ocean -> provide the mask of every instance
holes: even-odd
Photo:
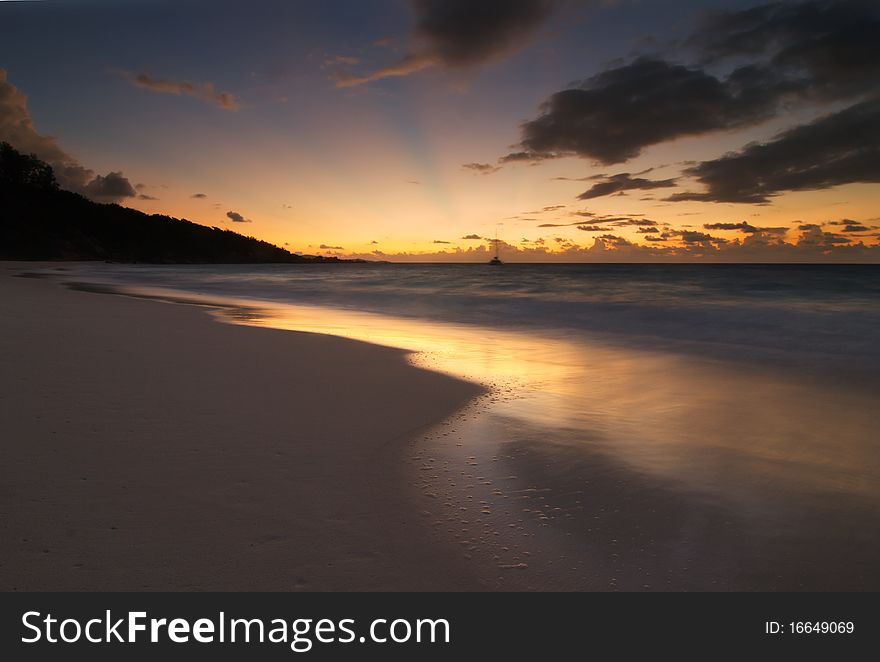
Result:
[[[876,361],[880,354],[876,334],[880,313],[880,265],[560,265],[508,264],[499,269],[487,265],[387,264],[200,266],[131,266],[82,263],[75,272],[93,280],[287,304],[322,306],[409,318],[560,335],[607,334],[622,342],[675,344],[706,343],[715,352],[776,350],[784,354],[802,352],[809,358],[829,357]]]
[[[485,384],[488,394],[407,447],[408,490],[438,541],[497,571],[492,587],[603,590],[880,590],[880,428],[876,411],[880,402],[880,265],[406,265],[382,264],[203,266],[155,266],[88,263],[45,268],[80,287],[121,287],[129,293],[205,304],[224,321],[332,334],[409,349],[414,364]]]

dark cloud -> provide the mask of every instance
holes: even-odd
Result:
[[[649,219],[626,216],[608,216],[596,217],[595,213],[587,212],[573,212],[569,215],[576,216],[582,216],[590,219],[587,223],[594,225],[603,224],[607,224],[620,227],[625,226],[652,226],[657,225],[656,221]],[[586,223],[583,221],[576,221],[571,223],[545,223],[537,226],[541,228],[550,227],[563,227],[576,226]]]
[[[719,222],[721,223],[704,224],[704,229],[713,230],[734,230],[749,234],[765,233],[766,234],[784,234],[788,229],[784,227],[762,227],[754,226],[746,222],[733,223],[727,222]]]
[[[8,142],[22,153],[34,154],[53,168],[57,181],[62,188],[90,197],[101,202],[116,202],[135,195],[135,189],[121,173],[109,173],[106,177],[96,176],[93,170],[84,167],[78,160],[63,149],[55,138],[38,133],[34,126],[28,110],[26,96],[8,80],[6,70],[0,67],[0,141]],[[109,194],[115,189],[121,194],[115,197]]]
[[[191,198],[196,199],[204,199],[208,197],[207,194],[201,193],[195,193],[190,196]]]
[[[577,229],[582,231],[591,232],[606,231],[607,229],[606,227],[595,225],[576,225]]]
[[[410,0],[416,15],[413,50],[394,64],[363,75],[355,75],[339,72],[334,76],[337,86],[348,87],[386,78],[404,76],[436,66],[459,68],[481,64],[503,56],[523,46],[529,38],[550,14],[555,3],[551,0]]]
[[[128,72],[122,72],[123,75],[132,85],[155,92],[189,96],[214,105],[225,110],[236,111],[240,109],[240,103],[232,93],[217,91],[213,83],[197,83],[167,79],[154,78],[146,74],[136,74]]]
[[[475,234],[469,234],[464,236],[460,239],[467,240],[480,240],[484,239],[479,235]]]
[[[656,227],[641,227],[637,229],[637,233],[644,234],[654,233],[658,233],[661,231]]]
[[[450,244],[451,242],[443,240],[433,240],[433,243],[436,244]]]
[[[566,208],[566,205],[554,205],[550,206],[546,206],[540,209],[527,212],[524,213],[528,214],[538,214],[551,213]]]
[[[126,198],[136,197],[136,190],[126,177],[120,172],[111,172],[104,176],[98,175],[92,181],[87,184],[83,190],[85,195],[94,200],[108,202],[116,202]]]
[[[595,238],[594,243],[594,247],[602,250],[606,250],[610,248],[624,248],[633,246],[633,244],[625,238],[610,234],[606,234]]]
[[[850,238],[842,235],[823,231],[819,226],[814,225],[804,226],[806,228],[803,232],[798,242],[798,246],[805,247],[811,247],[820,250],[829,250],[841,245],[845,245],[850,243]]]
[[[138,199],[148,201],[154,201],[159,199],[159,198],[146,194],[139,194],[137,197]]]
[[[677,179],[651,180],[637,177],[633,177],[630,173],[622,173],[605,177],[603,181],[596,183],[589,189],[577,197],[582,200],[596,198],[619,192],[630,190],[644,190],[675,187]]]
[[[344,250],[344,247],[340,246],[334,246],[323,244],[322,244],[318,247],[323,250]]]
[[[604,179],[609,177],[609,175],[604,173],[600,174],[576,178],[563,176],[559,176],[551,178],[551,181],[573,181],[582,182],[599,180]],[[525,159],[529,155],[523,153]]]
[[[804,94],[824,99],[852,98],[879,88],[880,76],[880,4],[870,0],[812,0],[805,2],[776,2],[740,11],[731,11],[709,14],[689,42],[708,63],[734,58],[759,59],[772,69],[783,72],[800,86]]]
[[[577,226],[586,222],[584,221],[577,221],[570,223],[548,223],[540,224],[536,227],[542,228],[559,227],[564,227]],[[588,222],[599,224],[598,223],[608,222],[604,220],[598,220],[592,221],[592,220]]]
[[[696,231],[684,230],[678,231],[670,231],[664,234],[670,237],[674,236],[677,237],[687,244],[720,244],[727,243],[727,240],[704,233]]]
[[[516,151],[500,159],[504,162],[532,162],[569,155],[593,159],[603,163],[620,163],[636,156],[646,147],[685,136],[695,136],[748,126],[778,115],[790,101],[820,102],[864,99],[880,92],[880,2],[864,0],[812,0],[805,2],[774,2],[742,11],[712,13],[687,42],[700,58],[700,64],[685,65],[669,62],[659,57],[644,57],[604,70],[574,87],[555,93],[542,105],[540,116],[522,125],[522,139]],[[707,66],[725,72],[723,77],[709,72]]]
[[[818,190],[849,183],[880,183],[880,100],[870,100],[784,132],[768,143],[750,145],[738,152],[700,163],[685,171],[706,187],[706,192],[673,194],[668,200],[697,200],[717,202],[765,203],[772,197],[786,191]]]
[[[474,162],[461,165],[464,168],[485,175],[492,174],[500,170],[499,166],[486,163],[480,163]]]
[[[543,154],[535,152],[519,151],[507,154],[499,159],[499,163],[509,163],[526,162],[532,164],[534,164],[546,159],[555,158],[559,155],[555,154]]]
[[[8,80],[6,70],[0,68],[0,140],[8,142],[22,153],[32,153],[53,167],[57,179],[62,188],[81,192],[83,187],[94,177],[94,172],[85,168],[72,156],[62,149],[55,138],[39,134],[33,125],[27,106],[27,97]]]
[[[534,262],[540,261],[575,262],[680,262],[695,258],[703,262],[726,263],[807,262],[846,263],[876,263],[880,256],[880,246],[867,246],[861,242],[847,241],[848,237],[820,232],[807,234],[793,244],[761,233],[745,235],[742,239],[723,242],[709,235],[689,236],[690,243],[681,240],[673,234],[645,235],[643,243],[630,242],[622,237],[612,234],[587,238],[591,245],[582,245],[562,237],[550,237],[542,244],[538,241],[513,245],[502,242],[509,261]],[[429,260],[485,263],[491,254],[491,245],[482,244],[465,248],[443,247],[432,253],[396,253],[385,256],[401,262],[423,262]],[[348,256],[370,258],[371,254],[355,254]]]
[[[227,211],[226,215],[232,222],[241,223],[247,223],[251,222],[250,220],[245,218],[244,216],[237,212],[233,211]]]
[[[623,162],[638,155],[645,147],[685,136],[702,134],[749,125],[772,116],[779,99],[779,81],[769,79],[767,72],[749,67],[738,69],[722,80],[699,69],[671,63],[656,58],[642,57],[633,62],[603,72],[589,79],[578,87],[557,92],[543,104],[541,116],[522,125],[521,150],[503,157],[502,161],[536,161],[570,155],[588,158],[607,164]]]
[[[417,33],[426,43],[426,51],[435,54],[445,64],[452,66],[465,66],[483,62],[515,48],[548,17],[554,3],[550,0],[482,0],[478,3],[471,0],[413,0],[418,16]]]
[[[656,226],[657,222],[650,219],[641,219],[627,218],[629,219],[612,221],[611,225],[616,227],[631,226],[645,227],[646,226]],[[599,223],[603,221],[595,221]]]
[[[862,222],[849,219],[845,219],[838,221],[831,221],[827,222],[827,225],[838,226],[842,226],[844,232],[867,232],[873,230],[880,229],[880,226],[869,226]]]
[[[728,223],[719,223],[705,224],[703,227],[710,230],[739,230],[746,233],[751,233],[759,231],[756,227],[752,226],[746,222],[734,223],[726,222]]]

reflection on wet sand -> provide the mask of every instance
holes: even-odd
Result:
[[[484,574],[487,588],[630,590],[668,589],[851,590],[880,588],[880,574],[873,563],[880,551],[880,467],[871,391],[831,375],[707,359],[702,355],[635,349],[586,337],[540,335],[307,306],[266,305],[261,313],[230,321],[338,335],[412,350],[415,363],[484,383],[492,392],[412,447],[416,506],[439,540],[492,571]]]

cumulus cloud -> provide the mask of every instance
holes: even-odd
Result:
[[[802,233],[797,245],[803,247],[809,247],[823,251],[832,250],[841,245],[849,244],[851,238],[835,233],[823,231],[819,226],[812,225]]]
[[[646,190],[675,187],[678,179],[652,180],[632,176],[630,173],[622,173],[614,175],[607,176],[577,197],[583,200],[596,198],[615,193],[631,190]]]
[[[677,262],[695,259],[706,262],[876,262],[880,256],[880,247],[851,242],[845,237],[816,230],[804,233],[800,239],[792,243],[763,233],[745,235],[742,239],[725,241],[704,233],[688,234],[682,237],[670,232],[643,236],[645,243],[636,243],[614,234],[607,234],[593,237],[585,246],[564,237],[550,237],[551,241],[537,240],[516,245],[499,242],[507,261],[539,262]],[[405,252],[383,254],[384,258],[401,262],[445,261],[450,262],[487,262],[494,250],[490,242],[479,246],[459,247],[446,247],[431,253]],[[371,258],[371,253],[345,255],[345,256]]]
[[[241,223],[247,223],[252,222],[239,213],[234,211],[227,211],[226,215],[232,222]]]
[[[136,74],[129,72],[123,72],[124,77],[132,84],[141,88],[156,92],[178,95],[186,95],[214,105],[225,110],[236,111],[240,109],[240,103],[234,95],[228,92],[217,91],[213,83],[197,83],[167,79],[154,78],[146,74]]]
[[[124,177],[121,172],[111,172],[104,176],[97,176],[85,186],[84,193],[89,197],[96,200],[117,200],[136,196],[136,191],[127,178]]]
[[[749,145],[740,151],[694,165],[685,171],[706,187],[706,192],[688,192],[671,195],[668,199],[673,201],[690,200],[718,202],[766,203],[774,196],[787,191],[818,190],[849,183],[880,183],[880,100],[869,100],[786,131],[769,142]]]
[[[480,235],[474,234],[469,234],[462,237],[463,240],[481,240],[483,239]]]
[[[416,16],[412,51],[393,64],[362,75],[337,72],[334,77],[338,87],[349,87],[391,77],[405,76],[436,66],[459,68],[482,64],[505,55],[523,46],[551,12],[554,4],[553,0],[422,0],[410,0]]]
[[[596,238],[594,241],[594,248],[599,248],[600,246],[602,250],[606,250],[609,248],[613,248],[618,249],[633,246],[633,243],[624,238],[614,235],[606,234]]]
[[[204,199],[208,197],[207,194],[203,193],[195,193],[190,196],[191,198],[196,199]]]
[[[102,202],[117,202],[136,195],[134,187],[120,172],[112,172],[104,177],[95,175],[94,171],[83,166],[80,162],[61,147],[55,137],[42,135],[34,127],[27,105],[27,97],[8,80],[7,70],[0,68],[0,141],[6,141],[21,152],[34,154],[53,168],[57,181],[62,188],[87,196]]]
[[[62,149],[54,137],[39,134],[34,127],[27,106],[27,97],[10,82],[5,69],[0,68],[0,139],[9,143],[23,153],[32,153],[52,166],[60,185],[65,188],[74,188],[79,189],[95,176],[93,172],[82,167],[77,160]]]
[[[344,247],[340,246],[333,246],[325,244],[322,244],[318,247],[322,250],[344,250]]]

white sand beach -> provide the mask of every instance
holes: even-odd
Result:
[[[402,351],[329,336],[220,324],[199,308],[70,290],[53,281],[16,277],[24,266],[8,262],[0,272],[0,415],[2,421],[0,514],[0,590],[432,590],[480,588],[464,561],[431,544],[406,496],[401,455],[415,434],[440,421],[481,392],[481,387],[411,366]]]

